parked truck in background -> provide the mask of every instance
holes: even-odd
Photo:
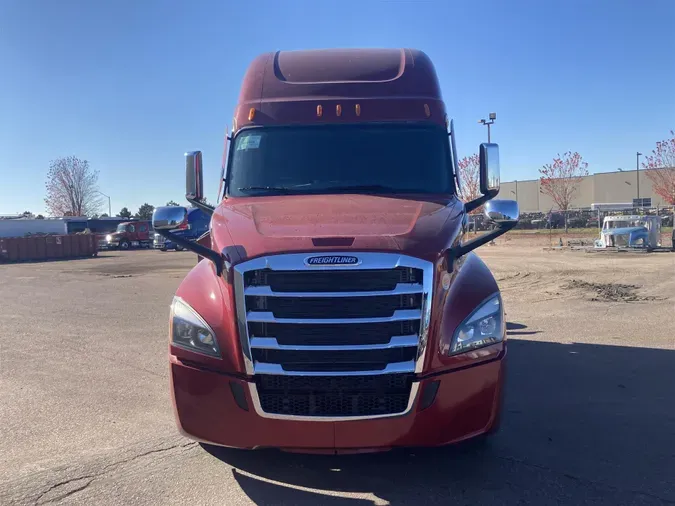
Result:
[[[115,231],[108,234],[103,238],[99,240],[99,249],[114,249],[127,250],[131,248],[151,248],[153,240],[151,223],[147,221],[128,221],[119,223]]]
[[[186,153],[186,198],[211,215],[210,233],[195,244],[170,232],[186,221],[187,210],[181,206],[156,208],[152,222],[157,232],[203,257],[180,284],[170,310],[169,353],[171,389],[177,424],[182,434],[205,443],[250,449],[272,447],[295,451],[339,453],[386,450],[394,447],[444,445],[493,433],[500,425],[507,350],[504,302],[494,277],[473,250],[515,227],[519,215],[516,201],[494,199],[499,191],[498,145],[480,144],[480,198],[464,203],[458,199],[459,178],[454,126],[448,119],[433,63],[424,52],[409,49],[351,50],[273,52],[254,59],[245,74],[235,114],[216,208],[204,203],[201,151]],[[470,240],[467,234],[468,212],[481,206],[495,228]]]

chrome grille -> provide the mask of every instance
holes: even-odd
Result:
[[[356,265],[308,265],[307,258],[332,253],[278,255],[251,260],[235,267],[235,288],[240,339],[247,371],[255,379],[250,385],[255,407],[261,415],[286,418],[335,419],[369,418],[402,414],[412,407],[418,384],[411,379],[422,368],[429,320],[433,268],[432,263],[397,254],[349,252],[360,260]],[[297,388],[297,377],[303,378],[305,388]],[[363,378],[375,378],[365,388]],[[397,388],[391,388],[391,378],[402,380],[393,382]]]

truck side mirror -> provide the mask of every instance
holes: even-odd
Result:
[[[152,225],[154,230],[172,230],[177,228],[181,225],[186,222],[188,212],[185,207],[175,206],[163,206],[155,209],[152,218]]]
[[[193,251],[199,256],[206,258],[212,261],[215,266],[217,275],[221,276],[224,266],[224,260],[221,254],[203,245],[176,234],[170,231],[178,228],[188,220],[188,212],[187,208],[178,206],[163,206],[155,209],[153,213],[152,224],[154,229],[161,235],[167,238],[186,249]]]
[[[497,224],[497,228],[472,239],[466,243],[461,242],[448,250],[447,255],[447,259],[448,271],[452,271],[455,260],[463,256],[469,252],[497,238],[513,228],[517,225],[519,217],[519,207],[517,202],[513,200],[488,200],[484,202],[484,216],[491,222]]]
[[[186,199],[189,201],[195,200],[199,201],[203,200],[204,195],[203,188],[203,176],[202,153],[201,151],[194,151],[185,153],[186,169]]]
[[[484,208],[484,216],[490,221],[499,225],[506,225],[519,222],[519,207],[517,202],[513,200],[491,200],[486,202]]]
[[[479,158],[480,192],[484,195],[491,193],[494,198],[500,190],[500,176],[499,153],[498,145],[494,143],[483,143],[480,145]]]

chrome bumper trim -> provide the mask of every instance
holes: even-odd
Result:
[[[293,350],[298,351],[352,351],[375,350],[381,350],[404,347],[417,347],[419,339],[417,335],[409,335],[405,336],[392,336],[389,343],[377,344],[351,345],[280,345],[275,337],[255,337],[250,340],[251,349]]]

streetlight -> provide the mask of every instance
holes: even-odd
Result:
[[[489,120],[482,119],[478,121],[480,123],[487,126],[488,138],[488,143],[490,143],[490,125],[492,125],[496,119],[496,113],[492,112],[490,113],[489,114]]]
[[[638,205],[639,203],[640,196],[639,181],[639,161],[640,157],[642,154],[641,152],[637,152],[636,155],[636,171],[637,189],[637,193]]]
[[[109,211],[108,216],[111,217],[112,217],[111,208],[111,203],[110,196],[107,195],[100,191],[96,190],[96,192],[104,196],[105,197],[107,197],[109,206]]]

